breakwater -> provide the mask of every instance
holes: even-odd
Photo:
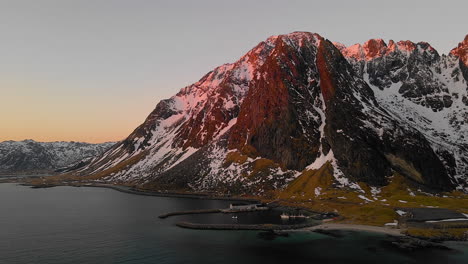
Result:
[[[182,228],[194,229],[207,230],[261,230],[265,231],[274,230],[291,230],[304,228],[314,226],[318,224],[312,222],[301,224],[287,225],[265,224],[253,224],[249,225],[243,224],[205,224],[185,222],[179,222],[175,225]]]
[[[164,219],[171,216],[181,215],[198,214],[218,213],[222,212],[221,211],[221,209],[206,209],[204,210],[198,210],[182,211],[167,213],[159,216],[159,218]]]

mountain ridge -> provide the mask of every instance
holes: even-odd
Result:
[[[440,56],[428,43],[392,42],[388,45],[382,40],[371,40],[360,46],[347,47],[337,43],[333,44],[319,35],[306,32],[295,32],[271,37],[259,44],[236,62],[217,67],[195,83],[184,88],[170,99],[162,100],[144,122],[129,137],[72,174],[81,176],[98,175],[100,179],[111,182],[141,185],[162,189],[184,189],[194,191],[207,191],[211,190],[258,194],[283,188],[308,170],[317,170],[328,163],[332,165],[336,186],[359,189],[359,183],[364,182],[373,186],[385,186],[393,174],[400,173],[416,184],[437,190],[466,189],[466,141],[447,140],[442,136],[429,133],[423,123],[425,114],[447,112],[457,120],[447,124],[447,129],[433,129],[434,133],[450,132],[452,137],[467,139],[466,117],[453,115],[452,106],[465,107],[463,99],[466,94],[466,80],[454,54]],[[417,122],[410,120],[409,113],[400,113],[385,97],[390,89],[393,95],[421,115]],[[464,126],[460,133],[454,130],[455,121]],[[442,70],[452,72],[442,80]],[[452,92],[461,89],[456,97]],[[452,76],[457,68],[459,73]],[[465,47],[460,43],[459,50]]]
[[[41,174],[56,174],[58,169],[62,172],[67,170],[67,167],[86,164],[86,160],[102,153],[116,143],[109,142],[93,144],[89,143],[72,141],[38,142],[31,139],[19,141],[8,140],[0,143],[0,175]]]

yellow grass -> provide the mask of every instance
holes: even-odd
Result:
[[[461,240],[466,240],[468,237],[468,229],[466,228],[443,229],[432,229],[426,228],[428,229],[418,228],[408,228],[410,229],[406,230],[405,234],[416,237],[426,239],[438,239]]]
[[[399,207],[419,207],[436,206],[455,210],[464,213],[468,213],[468,196],[460,192],[444,193],[448,197],[435,196],[431,196],[411,188],[414,184],[402,175],[396,174],[391,178],[389,184],[381,188],[381,193],[374,196],[378,199],[374,199],[369,186],[364,183],[358,183],[364,191],[363,193],[352,190],[333,187],[333,167],[328,163],[318,170],[306,170],[296,179],[289,184],[283,191],[277,192],[276,196],[279,201],[286,205],[305,207],[315,211],[329,212],[334,211],[340,214],[339,222],[373,225],[380,226],[398,219],[395,209]],[[368,202],[360,198],[360,194],[373,201]],[[319,196],[315,194],[315,188],[321,188]],[[411,196],[410,191],[416,195]]]

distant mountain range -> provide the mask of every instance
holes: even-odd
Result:
[[[67,167],[76,166],[80,164],[84,164],[91,158],[101,154],[111,147],[115,143],[111,142],[99,144],[94,144],[78,142],[37,142],[33,140],[26,140],[22,141],[8,141],[0,142],[0,175],[18,175],[53,174],[59,172],[63,172]]]
[[[320,181],[320,175],[332,175],[332,185],[338,188],[360,189],[362,182],[374,188],[388,185],[396,175],[402,176],[413,185],[435,191],[468,190],[468,36],[447,55],[440,55],[429,43],[405,41],[385,43],[382,39],[374,39],[348,47],[328,40],[319,35],[305,32],[295,32],[290,34],[274,36],[260,43],[236,62],[219,66],[192,85],[186,87],[172,97],[161,101],[143,123],[126,138],[81,168],[72,171],[72,175],[89,176],[113,183],[130,183],[154,189],[202,192],[209,191],[263,195],[287,187],[295,179],[313,174]]]

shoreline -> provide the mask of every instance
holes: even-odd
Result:
[[[313,232],[321,230],[340,230],[368,232],[385,234],[393,236],[399,236],[401,237],[408,236],[402,233],[406,229],[396,229],[376,226],[366,225],[351,224],[339,223],[324,223],[310,227],[306,227],[292,231],[299,232]]]
[[[163,197],[194,199],[219,200],[230,201],[240,201],[257,203],[260,201],[252,198],[234,197],[225,197],[205,194],[187,193],[169,193],[136,189],[132,187],[128,186],[112,184],[96,183],[73,183],[51,184],[40,185],[36,184],[31,184],[21,179],[0,179],[0,183],[14,183],[33,188],[47,188],[63,186],[74,187],[82,187],[105,188],[112,189],[120,192],[137,195]],[[336,223],[322,222],[321,224],[308,227],[300,227],[287,230],[291,232],[313,232],[321,230],[344,230],[385,234],[392,236],[413,238],[414,237],[403,233],[406,229],[397,229],[380,226],[364,225],[349,223]],[[446,241],[459,241],[455,239],[447,239]]]
[[[162,192],[145,190],[123,185],[114,184],[98,183],[73,183],[51,184],[33,184],[23,181],[17,178],[18,179],[5,179],[4,181],[0,180],[0,183],[14,183],[33,188],[44,188],[61,187],[59,186],[68,187],[84,187],[103,188],[112,189],[121,192],[130,194],[146,196],[167,197],[175,198],[198,199],[214,200],[233,201],[239,201],[257,203],[260,201],[252,198],[234,197],[225,197],[205,194],[189,193]]]
[[[247,201],[258,202],[258,200],[229,197],[219,197],[200,194],[188,194],[166,193],[151,191],[146,191],[135,189],[132,187],[114,184],[92,183],[68,184],[58,184],[36,185],[20,181],[10,181],[7,183],[15,183],[34,188],[49,188],[62,186],[75,187],[81,187],[104,188],[112,189],[120,192],[137,195],[163,197],[185,198],[194,199],[223,200],[232,201]],[[350,224],[340,223],[322,223],[321,224],[307,227],[301,227],[294,229],[289,229],[290,232],[313,232],[316,230],[341,230],[358,231],[371,232],[399,236],[408,236],[401,233],[402,229],[391,229],[383,227],[367,225]]]

